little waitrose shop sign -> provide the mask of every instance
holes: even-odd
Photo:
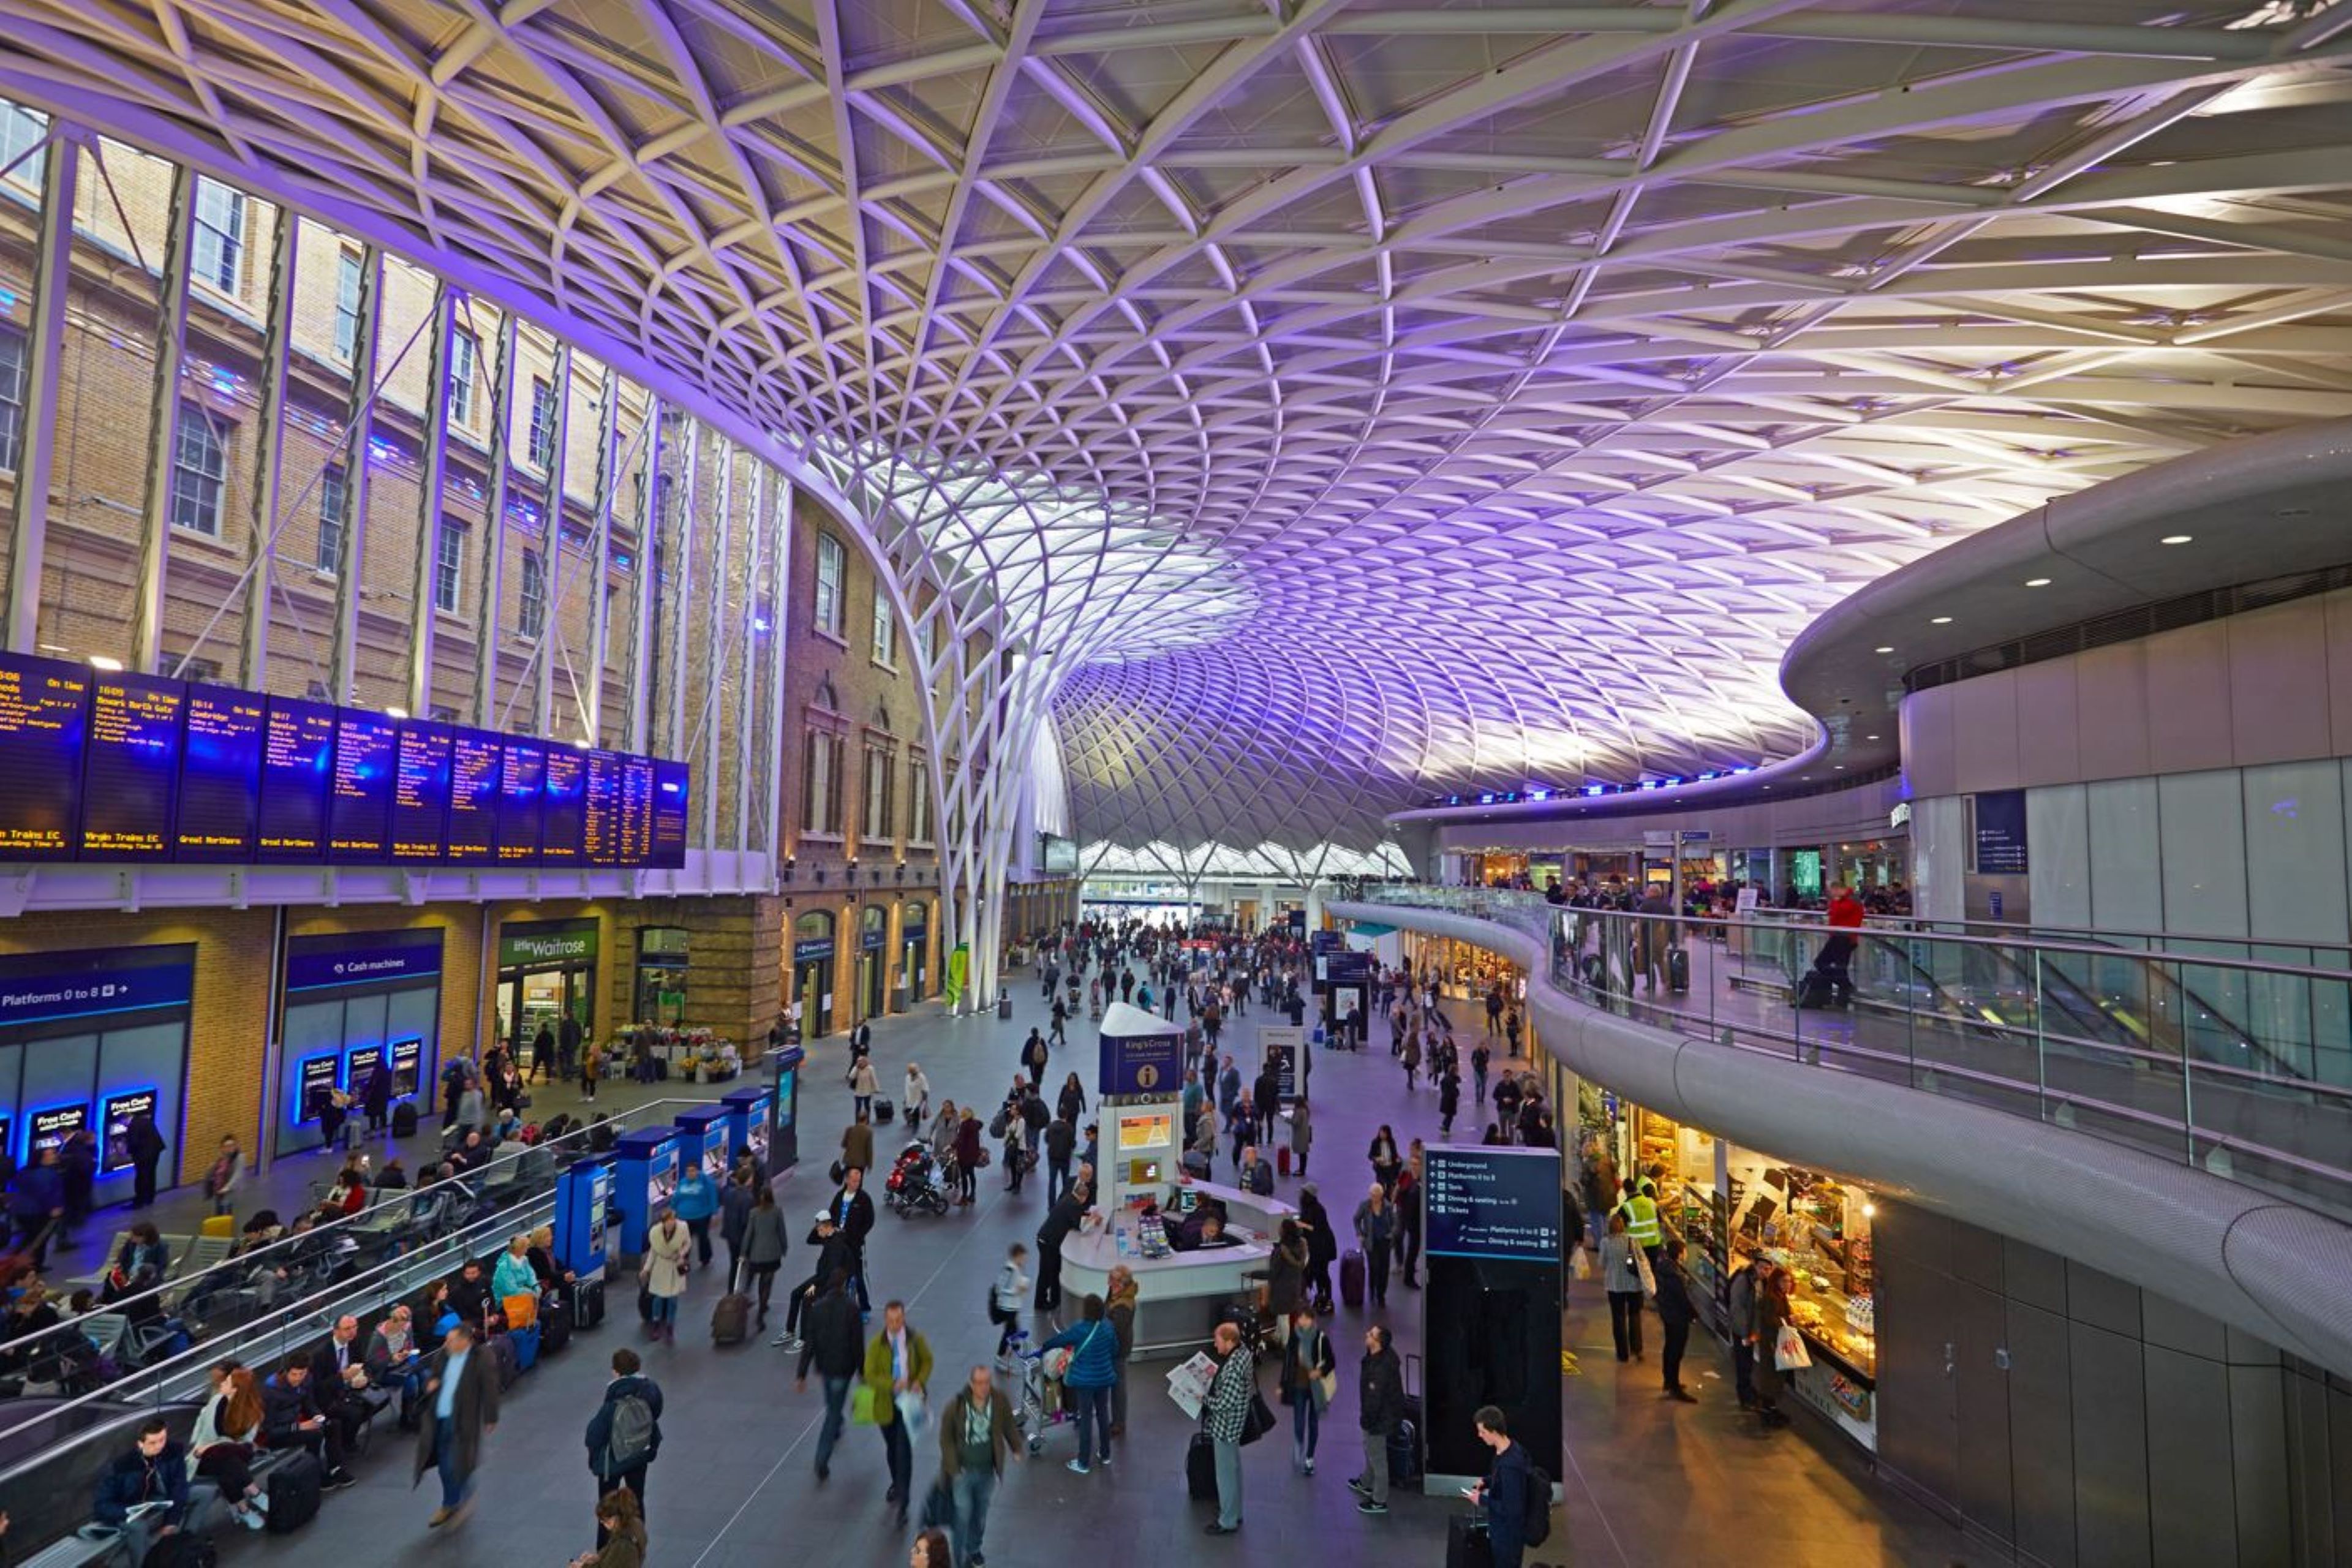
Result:
[[[509,929],[501,934],[499,963],[501,967],[520,967],[593,961],[598,952],[598,931],[593,924],[587,926],[519,933]]]

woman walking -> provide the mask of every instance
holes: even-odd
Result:
[[[962,1109],[954,1143],[955,1168],[961,1187],[961,1204],[968,1207],[976,1202],[976,1174],[985,1152],[982,1142],[982,1125],[975,1109],[968,1105]]]
[[[1134,1342],[1134,1318],[1139,1294],[1139,1284],[1131,1269],[1124,1264],[1115,1266],[1108,1276],[1108,1293],[1106,1302],[1106,1316],[1118,1340],[1117,1378],[1113,1385],[1110,1436],[1117,1438],[1125,1436],[1128,1386],[1127,1365],[1132,1352]]]
[[[1398,1145],[1391,1127],[1384,1123],[1379,1129],[1368,1150],[1368,1159],[1384,1192],[1392,1192],[1402,1163]]]
[[[1305,1234],[1309,1254],[1304,1284],[1310,1291],[1318,1314],[1328,1315],[1333,1310],[1330,1268],[1339,1255],[1338,1238],[1330,1216],[1320,1200],[1318,1188],[1310,1183],[1300,1189],[1297,1223]]]
[[[1294,1439],[1294,1468],[1309,1476],[1314,1475],[1320,1416],[1335,1388],[1336,1361],[1328,1335],[1321,1330],[1311,1309],[1302,1302],[1289,1316],[1290,1329],[1281,1375],[1281,1400],[1293,1410]]]
[[[674,1344],[678,1299],[683,1295],[694,1237],[671,1208],[665,1206],[646,1237],[643,1278],[651,1310],[647,1323],[651,1336]]]
[[[1293,1100],[1291,1107],[1291,1145],[1297,1175],[1304,1181],[1307,1172],[1307,1161],[1313,1137],[1308,1099],[1302,1093]]]
[[[774,1279],[790,1247],[784,1219],[771,1185],[762,1182],[757,1185],[752,1207],[746,1218],[741,1254],[757,1300],[757,1326],[765,1328]]]
[[[1369,1299],[1373,1306],[1386,1306],[1386,1292],[1395,1237],[1394,1212],[1389,1202],[1388,1188],[1377,1182],[1370,1185],[1366,1200],[1360,1204],[1354,1216],[1354,1229],[1369,1268]]]
[[[848,1083],[854,1097],[855,1116],[860,1120],[870,1117],[873,1099],[877,1091],[877,1078],[869,1057],[862,1054],[856,1057],[848,1075]]]

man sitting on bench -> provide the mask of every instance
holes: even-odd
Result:
[[[346,1453],[360,1446],[361,1436],[381,1405],[370,1402],[366,1394],[370,1383],[355,1316],[346,1315],[338,1318],[328,1341],[311,1353],[309,1385],[321,1410],[340,1432]]]
[[[304,1447],[322,1461],[322,1488],[338,1489],[357,1483],[347,1468],[343,1426],[325,1415],[310,1383],[310,1363],[299,1352],[288,1358],[277,1374],[268,1380],[264,1391],[265,1414],[264,1433],[268,1447],[276,1449]]]
[[[188,1458],[184,1446],[171,1440],[167,1423],[161,1417],[150,1417],[140,1426],[133,1449],[116,1458],[100,1475],[93,1514],[94,1522],[121,1531],[132,1563],[143,1563],[152,1542],[177,1531],[186,1521],[190,1504]]]

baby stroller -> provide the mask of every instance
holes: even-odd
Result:
[[[955,1194],[950,1192],[928,1146],[917,1142],[901,1152],[885,1180],[887,1207],[903,1218],[922,1211],[943,1215],[954,1205]]]

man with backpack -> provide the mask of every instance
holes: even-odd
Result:
[[[1507,1417],[1497,1406],[1482,1406],[1473,1416],[1477,1436],[1496,1456],[1486,1477],[1471,1490],[1471,1502],[1483,1508],[1491,1562],[1495,1568],[1521,1568],[1526,1547],[1542,1544],[1549,1533],[1550,1484],[1549,1474],[1531,1463],[1525,1448],[1509,1436]]]
[[[590,1468],[599,1482],[599,1496],[624,1486],[636,1497],[641,1515],[645,1508],[647,1468],[657,1456],[661,1439],[659,1421],[663,1406],[663,1394],[653,1380],[641,1374],[642,1360],[633,1349],[618,1348],[611,1358],[612,1373],[600,1405],[588,1423],[584,1437]],[[601,1551],[605,1531],[600,1518],[598,1544]]]

